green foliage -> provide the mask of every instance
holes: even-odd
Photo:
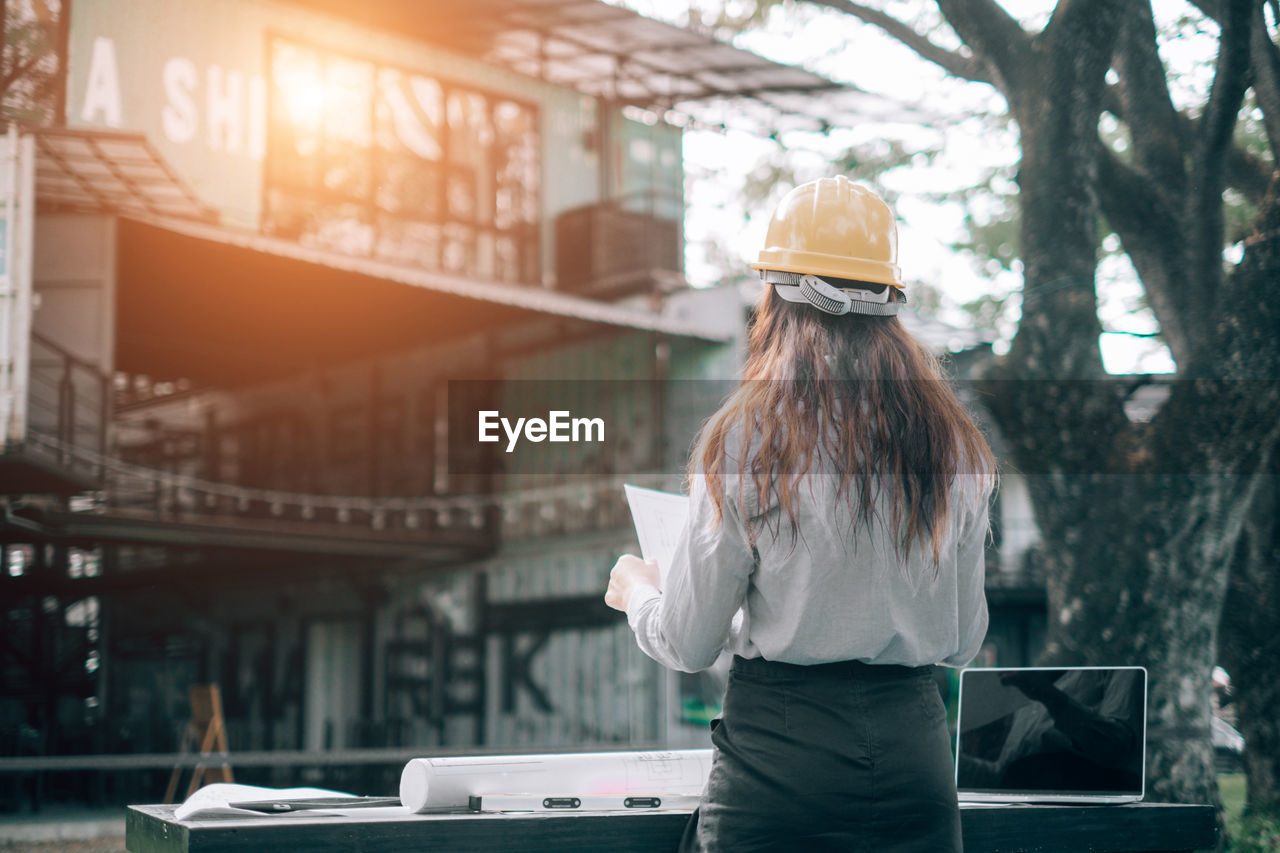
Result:
[[[59,5],[53,0],[35,0],[31,4],[4,3],[4,43],[3,58],[0,62],[0,114],[4,119],[30,124],[45,124],[53,122],[59,76],[59,59],[55,48]]]
[[[889,139],[878,139],[847,149],[834,165],[836,171],[853,179],[873,185],[886,197],[890,204],[895,204],[899,194],[890,187],[884,186],[883,177],[897,168],[920,167],[932,165],[941,153],[941,145],[921,148],[910,147],[901,140]]]
[[[1280,853],[1280,818],[1257,815],[1247,815],[1241,819],[1237,833],[1233,833],[1230,850],[1234,853]]]
[[[1258,217],[1258,206],[1242,193],[1234,189],[1229,188],[1223,193],[1226,240],[1229,245],[1233,245],[1247,238],[1254,228]]]
[[[1233,136],[1234,146],[1246,156],[1264,162],[1272,160],[1269,143],[1261,111],[1255,93],[1251,90],[1246,94],[1238,123]],[[1225,232],[1228,245],[1236,244],[1247,237],[1251,232],[1258,215],[1258,204],[1245,193],[1229,187],[1224,194]]]
[[[899,140],[877,139],[850,148],[833,159],[821,158],[817,160],[796,157],[794,151],[781,146],[756,166],[743,182],[742,195],[756,205],[774,201],[781,191],[817,177],[843,175],[872,186],[891,204],[895,204],[900,194],[885,184],[884,178],[895,169],[930,163],[940,153],[938,149],[914,149]]]
[[[1263,114],[1255,93],[1250,89],[1246,94],[1238,123],[1235,129],[1234,138],[1235,145],[1249,155],[1261,159],[1270,159],[1271,153],[1263,119]]]
[[[998,338],[1000,333],[1000,319],[1005,315],[1008,297],[989,294],[985,294],[977,299],[966,303],[961,306],[966,313],[972,318],[974,328],[990,338]]]
[[[717,28],[722,28],[732,32],[737,32],[764,25],[773,7],[794,5],[794,0],[749,0],[749,2],[733,4],[725,3],[719,8],[712,25]]]
[[[1280,853],[1280,817],[1245,813],[1247,794],[1247,781],[1244,773],[1228,773],[1219,775],[1217,779],[1227,832],[1231,842],[1229,849],[1232,853]]]
[[[984,185],[965,188],[964,195],[977,194],[985,190],[999,210],[997,215],[977,215],[971,199],[964,199],[964,218],[967,234],[965,239],[951,242],[951,248],[971,254],[980,270],[986,273],[993,273],[1002,270],[1012,270],[1021,253],[1017,199],[1015,195],[1002,195],[991,189],[989,179]]]

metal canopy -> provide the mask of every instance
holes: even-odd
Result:
[[[703,33],[662,22],[598,0],[468,0],[467,4],[430,0],[370,0],[354,5],[342,0],[292,0],[298,4],[427,41],[507,69],[604,100],[658,112],[683,123],[780,130],[792,127],[827,127],[879,118],[907,118],[907,110],[887,100],[800,68],[778,63]]]
[[[36,190],[38,204],[43,208],[95,211],[213,221],[217,218],[215,211],[201,202],[141,134],[93,130],[41,129],[34,132],[37,157]]]
[[[183,236],[204,242],[249,251],[258,255],[407,286],[465,301],[470,311],[476,311],[485,305],[621,328],[718,343],[727,342],[733,336],[717,318],[664,315],[528,285],[511,285],[468,278],[307,247],[286,239],[186,220],[130,215],[128,219],[170,234]]]
[[[476,16],[473,21],[480,47],[487,47],[486,57],[521,73],[573,88],[595,97],[643,107],[662,106],[720,96],[751,96],[767,92],[831,90],[839,85],[802,69],[781,65],[706,36],[592,0],[569,2],[558,0],[493,0],[500,8],[494,17]]]

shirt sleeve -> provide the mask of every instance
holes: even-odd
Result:
[[[941,662],[945,665],[957,667],[967,665],[979,652],[986,635],[989,618],[985,590],[985,547],[989,523],[988,498],[984,495],[976,512],[968,513],[957,548],[957,599],[959,638],[958,652]]]
[[[643,653],[668,668],[688,672],[700,671],[712,665],[727,641],[734,615],[744,603],[755,561],[732,486],[727,484],[722,516],[717,522],[714,506],[706,492],[705,478],[696,475],[691,484],[688,521],[678,539],[664,591],[645,584],[634,589],[627,607],[628,620]]]

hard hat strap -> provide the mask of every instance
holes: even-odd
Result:
[[[785,287],[799,298],[792,298],[787,301],[805,301],[822,311],[836,315],[851,313],[875,316],[892,316],[898,314],[901,304],[906,303],[906,296],[899,288],[884,284],[882,292],[876,292],[866,283],[823,276],[816,276],[773,270],[762,270],[760,274],[763,281],[778,287]],[[828,295],[823,293],[827,288],[804,283],[806,278],[817,279],[818,286],[824,283],[837,294]]]

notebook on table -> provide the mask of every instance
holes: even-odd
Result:
[[[1143,667],[1075,667],[1071,668],[972,668],[961,671],[957,722],[956,779],[960,802],[1101,803],[1138,802],[1144,797],[1147,675]]]

